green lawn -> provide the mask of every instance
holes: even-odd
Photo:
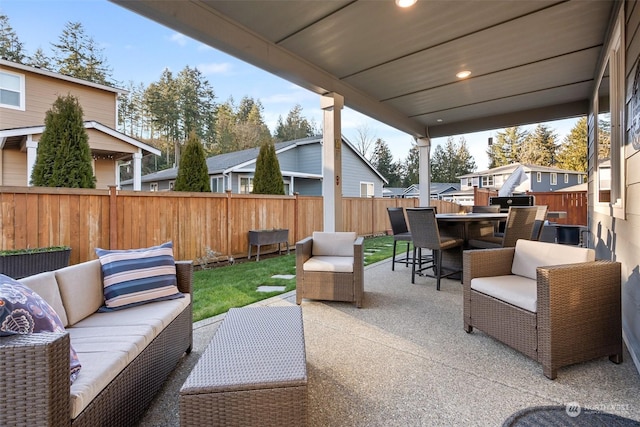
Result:
[[[291,254],[273,257],[265,257],[260,262],[249,261],[227,266],[198,271],[194,273],[193,314],[194,322],[225,312],[234,307],[239,307],[295,289],[295,277],[291,279],[272,278],[273,275],[295,275],[295,252]],[[393,236],[383,236],[364,239],[365,265],[374,263],[392,256]],[[286,290],[275,292],[257,292],[258,286],[284,286]],[[398,251],[405,249],[406,245],[398,245]]]

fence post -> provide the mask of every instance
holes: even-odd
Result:
[[[227,195],[226,202],[226,211],[227,225],[227,229],[226,234],[227,232],[226,252],[228,257],[232,257],[231,244],[231,235],[232,231],[231,220],[231,203],[232,189],[226,189],[225,191]]]
[[[293,229],[294,244],[299,240],[298,235],[298,230],[299,222],[298,224],[299,206],[299,194],[298,192],[294,192],[294,231]]]
[[[118,243],[117,239],[118,233],[117,202],[117,186],[109,186],[109,245],[110,249],[118,249]]]

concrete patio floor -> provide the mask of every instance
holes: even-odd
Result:
[[[361,310],[348,303],[312,301],[305,300],[302,304],[308,373],[309,426],[500,426],[512,413],[530,406],[577,403],[583,408],[593,408],[640,421],[638,398],[640,376],[626,348],[623,362],[619,366],[604,358],[560,369],[556,380],[551,381],[544,376],[540,365],[480,332],[465,333],[462,324],[462,287],[459,281],[443,279],[441,291],[435,291],[435,279],[419,277],[412,286],[410,269],[400,265],[392,273],[390,260],[365,267],[365,301]],[[194,323],[194,352],[183,358],[139,426],[179,426],[178,395],[181,386],[224,317],[222,315]],[[257,303],[261,305],[295,305],[295,291]]]

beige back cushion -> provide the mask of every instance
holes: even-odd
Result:
[[[104,295],[100,260],[94,260],[70,266],[56,271],[56,278],[58,282],[63,303],[68,320],[69,325],[72,326],[79,321],[96,312],[104,303]]]
[[[312,239],[313,237],[312,255],[317,256],[354,256],[354,249],[353,247],[356,236],[356,232],[313,232]]]
[[[62,322],[64,327],[68,327],[68,321],[65,309],[62,300],[57,281],[56,282],[55,272],[51,271],[23,278],[18,281],[28,287],[39,295],[55,310]]]
[[[591,249],[565,245],[535,241],[526,240],[520,239],[516,244],[514,258],[512,266],[512,273],[518,275],[530,278],[536,281],[536,268],[542,266],[546,266],[566,264],[586,262],[595,260],[595,251]]]

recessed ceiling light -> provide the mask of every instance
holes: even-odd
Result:
[[[457,73],[456,76],[457,78],[462,79],[469,77],[471,75],[471,71],[467,70],[465,70]]]
[[[437,121],[439,123],[443,122],[443,119],[439,118],[435,121]]]
[[[416,0],[395,0],[396,5],[403,8],[407,8],[413,5],[418,1]]]

